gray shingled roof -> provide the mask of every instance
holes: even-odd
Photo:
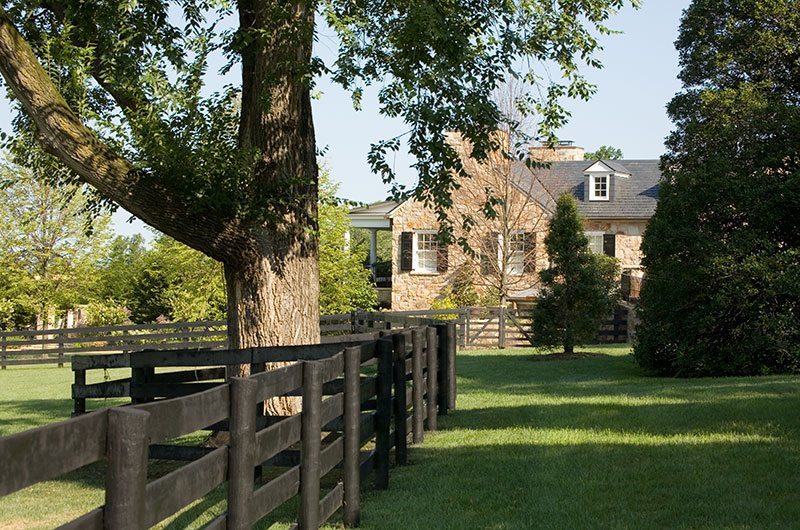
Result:
[[[547,169],[528,169],[523,162],[515,164],[514,172],[518,187],[552,211],[554,204],[554,200],[565,191],[571,191],[576,197],[579,210],[586,219],[649,219],[654,214],[658,198],[658,192],[661,175],[658,160],[627,160],[615,161],[612,168],[621,166],[626,172],[631,173],[629,177],[614,176],[614,189],[611,201],[584,201],[585,171],[592,161],[571,161],[552,162]],[[610,166],[609,162],[603,161]]]

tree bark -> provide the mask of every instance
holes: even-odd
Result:
[[[257,230],[255,238],[258,249],[257,257],[240,263],[226,263],[229,337],[232,346],[242,348],[258,346],[310,344],[319,342],[319,277],[317,255],[317,194],[318,172],[310,93],[309,72],[313,40],[314,8],[305,1],[287,2],[283,0],[263,1],[239,0],[240,31],[250,32],[253,37],[242,51],[242,111],[239,132],[240,147],[261,149],[262,155],[254,170],[254,180],[261,193],[268,193],[274,202],[286,206],[274,208],[264,227]],[[298,400],[285,398],[268,401],[265,408],[270,415],[288,415],[299,411]],[[244,375],[249,367],[239,368],[240,375]],[[266,369],[278,367],[284,363],[275,363]]]

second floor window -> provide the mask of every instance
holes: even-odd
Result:
[[[608,189],[609,179],[608,175],[596,175],[591,177],[590,188],[590,200],[608,200],[609,196]]]

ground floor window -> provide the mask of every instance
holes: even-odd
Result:
[[[437,268],[438,262],[437,258],[438,250],[438,243],[435,231],[417,231],[414,234],[415,245],[414,243],[414,258],[415,262],[413,268],[415,271],[424,272],[437,272]]]
[[[589,248],[593,253],[600,254],[604,253],[603,243],[604,239],[603,240],[604,232],[587,232],[585,233],[589,241]]]
[[[526,245],[525,232],[517,232],[510,235],[508,245],[509,257],[506,264],[508,274],[511,275],[521,276],[524,272]]]

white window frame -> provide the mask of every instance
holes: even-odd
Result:
[[[589,240],[589,250],[594,253],[599,254],[604,254],[604,247],[603,249],[604,242],[604,238],[605,232],[599,231],[586,231],[585,234]],[[592,237],[599,237],[600,244],[599,248],[599,252],[596,252],[592,247]]]
[[[436,241],[436,249],[433,250],[434,254],[432,268],[422,268],[420,265],[419,252],[421,251],[419,247],[419,235],[431,235],[436,236],[438,232],[435,230],[417,230],[413,232],[412,272],[418,273],[433,274],[438,274],[438,241]]]
[[[602,173],[600,174],[590,174],[589,181],[589,201],[610,201],[610,190],[612,173]],[[597,179],[605,177],[606,187],[606,194],[602,196],[596,194]]]
[[[507,267],[506,274],[510,276],[520,276],[524,275],[525,263],[525,257],[524,242],[522,251],[514,251],[510,252],[512,256],[509,259],[508,263],[504,263]],[[498,234],[498,263],[503,263],[502,251],[504,247],[502,234]],[[515,253],[520,253],[520,260],[518,265],[519,269],[512,268],[513,266],[511,262]],[[514,236],[522,234],[524,238],[526,231],[523,230],[512,231],[509,235]]]

